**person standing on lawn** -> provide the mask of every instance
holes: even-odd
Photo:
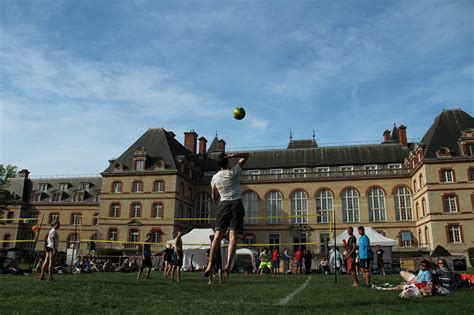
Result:
[[[52,228],[48,234],[47,241],[46,252],[46,256],[44,262],[42,266],[39,280],[44,280],[44,273],[46,268],[48,268],[48,276],[47,281],[51,281],[55,279],[53,279],[53,270],[59,243],[59,236],[57,231],[60,227],[60,223],[59,219],[51,224]]]
[[[298,248],[295,254],[296,266],[296,274],[300,274],[301,272],[302,265],[303,261],[303,253],[300,246]]]
[[[204,272],[206,279],[212,271],[215,258],[220,246],[221,240],[229,229],[229,238],[228,257],[224,271],[225,278],[228,280],[234,257],[238,235],[243,235],[245,210],[243,205],[240,188],[240,184],[242,169],[249,157],[249,153],[238,153],[226,155],[223,151],[219,156],[217,160],[220,169],[213,177],[211,181],[211,200],[216,203],[220,195],[220,201],[215,228],[216,232],[215,237],[211,245],[211,249],[209,257],[210,262]],[[237,164],[229,169],[229,158],[240,158]]]
[[[360,285],[356,272],[356,246],[357,242],[356,238],[353,234],[353,227],[348,227],[347,230],[349,237],[347,243],[347,260],[346,258],[347,263],[347,267],[348,271],[351,275],[353,282],[352,286],[355,287],[359,287]]]
[[[370,245],[370,241],[368,237],[365,233],[365,229],[363,226],[359,226],[358,231],[360,235],[359,240],[359,267],[361,268],[365,282],[365,287],[370,287],[370,282],[371,278],[370,271],[371,252]]]
[[[138,280],[139,279],[141,274],[145,268],[148,268],[147,273],[146,279],[150,279],[150,274],[152,266],[152,262],[151,255],[152,257],[151,250],[152,235],[151,233],[147,233],[147,238],[144,245],[143,246],[143,253],[142,251],[143,258],[141,266],[138,272],[137,279]]]
[[[279,270],[279,266],[280,262],[279,255],[277,247],[275,247],[272,252],[271,265],[272,263],[272,271],[273,277],[278,274]]]

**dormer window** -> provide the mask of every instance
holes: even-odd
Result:
[[[68,189],[69,184],[67,183],[60,183],[59,186],[59,190],[62,191],[67,191]]]
[[[84,201],[84,192],[75,192],[73,196],[73,201],[76,202],[80,202]]]
[[[467,151],[467,155],[474,156],[474,144],[467,144],[466,147]]]
[[[249,170],[248,173],[249,176],[250,174],[250,178],[253,180],[259,179],[260,171],[261,170]]]
[[[81,184],[80,182],[80,186],[79,189],[82,190],[86,191],[89,190],[90,184],[91,183],[86,182],[82,182]]]
[[[451,156],[451,152],[448,147],[443,147],[441,148],[436,152],[436,156],[439,157],[451,157],[452,155]]]
[[[299,178],[306,177],[306,168],[295,168],[293,169],[294,177]]]
[[[124,169],[124,168],[123,164],[117,162],[117,163],[114,164],[114,171],[123,171]]]
[[[32,193],[31,197],[31,201],[34,202],[40,202],[42,198],[42,193],[40,192],[35,192],[33,193]]]
[[[145,160],[141,159],[139,160],[135,160],[134,166],[134,170],[137,171],[144,171],[145,169]]]
[[[353,175],[354,173],[353,171],[354,167],[352,166],[341,166],[340,169],[343,173],[345,175]]]
[[[319,176],[329,176],[329,171],[330,171],[329,167],[319,167],[316,169],[316,173],[317,172]]]
[[[365,174],[368,175],[372,175],[377,174],[377,165],[366,165],[364,166]]]
[[[48,190],[48,186],[50,186],[46,183],[40,183],[39,185],[39,189],[37,189],[43,192],[46,192]]]
[[[52,202],[59,202],[63,199],[62,198],[63,193],[61,192],[55,192],[54,194],[53,192],[52,199],[51,197]]]

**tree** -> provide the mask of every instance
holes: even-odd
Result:
[[[4,213],[7,209],[7,203],[14,198],[8,189],[9,184],[9,179],[18,176],[17,166],[0,164],[0,218],[2,218]]]

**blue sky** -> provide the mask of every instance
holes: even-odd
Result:
[[[123,0],[41,1],[17,1],[1,0],[0,8],[0,162],[30,169],[33,175],[99,173],[107,167],[107,160],[118,156],[150,127],[163,127],[176,133],[178,140],[183,141],[183,132],[191,129],[211,140],[217,131],[230,148],[286,146],[291,130],[295,139],[311,138],[314,129],[318,143],[381,141],[383,130],[392,128],[394,123],[407,125],[408,138],[421,138],[442,108],[462,108],[470,114],[474,114],[474,1],[468,1],[216,1],[128,1]],[[247,117],[240,122],[231,117],[232,108],[242,105],[247,111]]]

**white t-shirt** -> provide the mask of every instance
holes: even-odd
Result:
[[[55,228],[52,228],[49,233],[48,235],[47,242],[47,247],[54,248],[52,249],[58,250],[59,240],[58,233],[57,233]]]
[[[217,188],[219,192],[221,200],[222,201],[236,200],[241,198],[240,185],[240,177],[242,170],[239,164],[237,164],[230,169],[221,170],[214,175],[211,181],[211,185],[212,189]]]

